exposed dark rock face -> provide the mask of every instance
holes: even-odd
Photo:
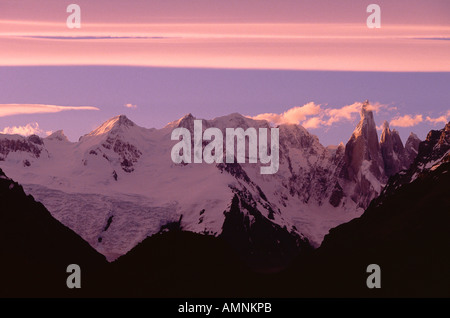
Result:
[[[336,207],[340,205],[342,199],[345,195],[342,188],[338,182],[336,183],[329,201],[332,206]]]
[[[405,154],[406,168],[410,168],[409,167],[416,157],[418,153],[419,145],[421,141],[415,134],[411,132],[405,144]]]
[[[32,135],[31,135],[27,138],[29,142],[30,142],[37,145],[43,145],[43,140],[38,136],[34,134]]]
[[[450,156],[449,152],[450,148],[450,123],[448,123],[442,130],[433,130],[429,132],[425,140],[419,144],[418,153],[413,162],[408,170],[403,171],[392,177],[390,181],[383,190],[382,194],[388,194],[394,192],[394,190],[400,187],[404,184],[410,183],[424,173],[443,162],[447,162],[450,161]]]
[[[32,137],[31,135],[29,138],[21,137],[13,139],[0,139],[0,160],[4,160],[10,152],[16,152],[21,151],[30,153],[33,158],[39,158],[41,154],[42,148],[42,142],[38,136]]]
[[[381,135],[380,142],[380,146],[383,159],[384,163],[384,167],[385,173],[388,177],[393,175],[399,171],[406,168],[404,154],[404,148],[402,142],[398,133],[395,129],[391,131],[389,125],[387,121],[385,121],[383,130]]]
[[[404,148],[399,134],[395,129],[391,131],[387,122],[385,122],[380,141],[380,145],[384,164],[385,173],[387,177],[392,176],[402,170],[408,169],[414,159],[417,155],[420,139],[413,133],[409,136]]]

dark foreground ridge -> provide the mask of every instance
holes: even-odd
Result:
[[[437,168],[421,175],[412,183],[403,185],[394,191],[373,201],[362,216],[332,230],[320,248],[309,254],[301,256],[284,271],[275,273],[259,273],[249,269],[224,239],[181,231],[170,231],[147,238],[127,254],[113,263],[107,263],[104,258],[73,232],[51,217],[50,213],[30,196],[26,196],[20,186],[0,173],[0,223],[1,255],[0,272],[3,277],[0,286],[0,297],[255,297],[450,297],[450,186],[450,162],[445,162]],[[66,266],[74,263],[80,265],[82,272],[82,288],[70,290],[66,286]],[[369,289],[366,285],[368,264],[378,264],[381,268],[381,289]]]
[[[320,247],[314,253],[312,257],[300,260],[280,276],[284,279],[295,276],[299,285],[307,287],[308,292],[302,292],[300,296],[326,297],[450,297],[450,217],[450,163],[444,163],[437,169],[398,189],[394,194],[374,200],[362,216],[331,230]],[[366,280],[369,275],[366,271],[368,264],[378,264],[381,268],[381,289],[367,289]]]
[[[20,185],[5,176],[0,168],[0,282],[0,297],[44,297],[79,296],[89,296],[97,274],[106,263],[104,256],[98,253],[85,241],[74,232],[55,219],[51,215],[43,205],[35,201],[32,196],[27,196]],[[69,264],[77,264],[84,268],[84,285],[82,290],[69,290],[66,286],[67,275],[66,270]]]

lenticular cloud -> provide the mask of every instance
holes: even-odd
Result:
[[[4,117],[8,116],[26,114],[49,113],[55,113],[63,111],[74,110],[99,110],[99,108],[91,106],[60,106],[56,105],[34,104],[0,104],[0,117]]]

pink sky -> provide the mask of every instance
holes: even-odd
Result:
[[[228,23],[358,23],[365,22],[367,16],[366,7],[373,2],[381,6],[382,12],[382,19],[387,24],[409,24],[422,25],[426,24],[443,25],[449,25],[450,4],[448,0],[375,0],[314,0],[202,0],[150,0],[76,0],[72,1],[52,0],[1,0],[0,5],[0,12],[1,20],[38,21],[59,22],[67,16],[66,7],[73,2],[81,6],[84,21],[90,23]]]
[[[379,71],[450,71],[450,18],[450,6],[441,1],[430,1],[427,6],[415,1],[396,1],[395,5],[389,2],[379,1],[382,12],[382,29],[369,29],[364,22],[369,14],[364,11],[368,3],[344,1],[318,1],[313,4],[309,1],[270,1],[266,0],[226,1],[167,1],[131,1],[126,3],[117,1],[77,1],[81,8],[82,29],[67,29],[65,22],[68,15],[65,9],[67,4],[60,1],[7,1],[0,4],[0,65],[116,65],[211,68]]]

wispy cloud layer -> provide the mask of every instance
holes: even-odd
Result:
[[[10,116],[15,115],[34,114],[51,113],[57,113],[62,111],[77,110],[99,110],[99,108],[91,106],[60,106],[56,105],[34,104],[0,104],[0,117]]]
[[[124,105],[126,108],[130,108],[134,109],[138,107],[136,106],[138,105],[129,103]]]
[[[67,29],[63,23],[53,25],[44,23],[17,24],[12,21],[1,21],[0,46],[5,49],[0,51],[0,65],[119,65],[177,67],[267,69],[320,70],[387,71],[450,71],[449,60],[450,47],[447,42],[441,40],[450,38],[450,27],[442,26],[386,25],[375,33],[363,24],[343,24],[325,23],[315,24],[267,23],[252,24],[246,23],[209,23],[205,24],[187,23],[149,24],[113,23],[83,24],[82,29],[75,31]]]

